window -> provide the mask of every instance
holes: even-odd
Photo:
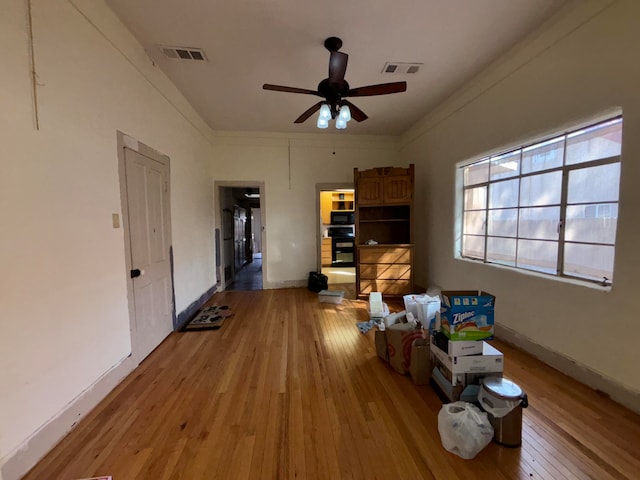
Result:
[[[612,285],[616,230],[618,214],[622,120],[620,116],[608,120],[501,153],[461,166],[463,191],[460,257],[467,258],[565,277],[577,278],[606,285]]]

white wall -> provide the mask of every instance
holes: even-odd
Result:
[[[285,135],[265,134],[261,136],[237,133],[220,133],[217,139],[219,145],[211,164],[211,174],[216,181],[265,182],[265,194],[261,201],[261,207],[265,212],[266,243],[263,247],[263,260],[266,276],[263,280],[264,288],[276,288],[288,286],[300,286],[306,284],[308,273],[317,269],[317,242],[319,225],[316,183],[328,183],[353,182],[353,167],[365,168],[398,164],[398,139],[394,137],[378,137],[327,135]]]
[[[614,385],[634,394],[640,393],[640,377],[637,351],[640,344],[639,309],[637,301],[640,225],[636,216],[640,203],[640,135],[640,28],[640,1],[588,1],[574,2],[548,25],[491,67],[436,112],[403,136],[403,161],[416,163],[417,201],[417,281],[424,285],[436,284],[446,289],[482,288],[497,295],[496,322],[534,343],[559,354],[603,377]],[[532,137],[588,118],[613,107],[622,107],[624,118],[621,190],[613,289],[609,292],[453,258],[454,233],[455,163],[491,150],[517,144]]]
[[[130,353],[123,229],[112,229],[112,213],[121,213],[116,136],[117,129],[171,157],[173,243],[175,252],[175,294],[178,313],[214,284],[212,188],[207,176],[209,159],[213,152],[211,133],[167,79],[147,61],[140,46],[102,2],[51,0],[33,2],[33,29],[38,89],[39,131],[34,127],[24,0],[4,0],[0,17],[0,42],[4,51],[0,90],[0,143],[2,147],[0,182],[0,217],[3,223],[0,238],[0,389],[0,468],[40,429],[61,413]]]

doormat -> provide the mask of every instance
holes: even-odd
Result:
[[[185,331],[194,331],[212,329],[220,329],[224,323],[225,319],[233,315],[228,305],[212,305],[214,306],[207,307],[198,312],[199,313],[180,330]]]

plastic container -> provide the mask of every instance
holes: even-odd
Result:
[[[528,399],[526,393],[515,383],[505,378],[490,376],[482,379],[481,387],[478,393],[478,401],[480,405],[488,414],[490,422],[494,429],[494,441],[502,445],[510,447],[517,447],[521,445],[522,422],[522,408],[528,407]]]
[[[323,290],[319,292],[319,301],[322,303],[341,304],[343,300],[344,296],[344,291],[333,291]]]

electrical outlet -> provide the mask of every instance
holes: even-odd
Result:
[[[112,224],[114,229],[120,228],[120,223],[119,214],[117,213],[113,213],[112,216]]]

